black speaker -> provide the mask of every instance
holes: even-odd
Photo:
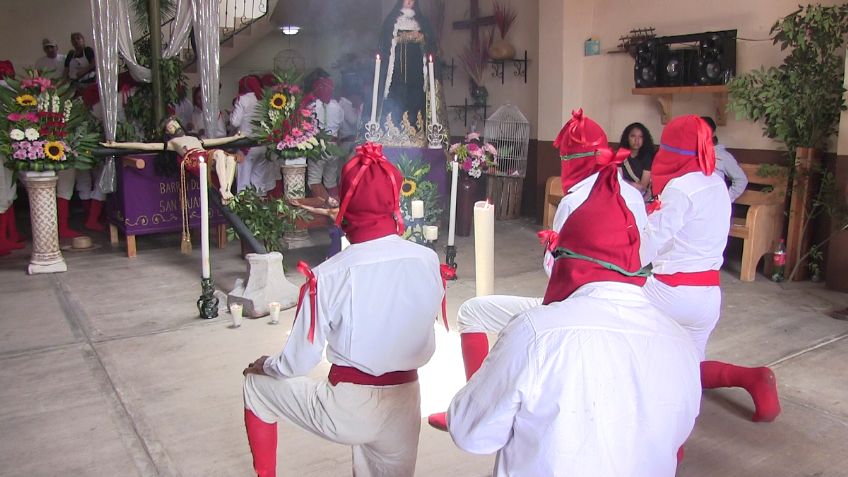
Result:
[[[705,33],[703,38],[699,41],[698,50],[697,78],[700,85],[712,85],[725,84],[735,75],[736,61],[736,30]]]
[[[662,46],[658,39],[654,38],[641,43],[637,47],[634,70],[635,87],[640,88],[657,86],[658,82],[658,70],[660,59],[660,53]]]
[[[666,49],[662,51],[659,73],[660,79],[659,84],[662,86],[688,86],[697,84],[697,66],[698,54],[697,50],[688,48],[684,49]]]

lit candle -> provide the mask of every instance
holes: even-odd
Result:
[[[438,227],[431,225],[425,225],[423,233],[425,239],[429,241],[436,241],[438,238]]]
[[[375,64],[373,84],[371,111],[370,122],[376,122],[377,102],[378,98],[379,80],[380,69],[381,63],[381,59],[379,54],[377,54],[375,60]]]
[[[202,278],[206,279],[210,278],[209,238],[209,216],[207,174],[207,166],[205,158],[201,157],[199,160],[200,200],[201,226],[201,249],[202,271]]]
[[[411,214],[413,219],[422,218],[424,217],[424,202],[421,200],[411,200]]]
[[[451,192],[450,201],[449,220],[448,243],[449,246],[453,246],[455,237],[456,208],[457,198],[458,167],[456,154],[451,164]]]
[[[494,290],[494,205],[487,201],[475,202],[474,209],[475,267],[476,296],[492,295]]]
[[[429,73],[430,96],[431,112],[431,124],[437,124],[437,113],[435,89],[433,55],[432,57],[432,53],[429,57],[428,67]]]

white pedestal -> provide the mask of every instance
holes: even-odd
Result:
[[[66,272],[67,267],[59,246],[56,201],[56,188],[58,177],[55,172],[34,172],[26,171],[19,174],[27,190],[29,199],[33,242],[31,261],[27,270],[29,274]]]
[[[287,199],[299,199],[304,198],[307,185],[306,180],[307,165],[305,160],[295,160],[286,161],[286,164],[281,167],[282,171],[284,187],[284,194]],[[293,231],[284,233],[282,240],[283,246],[286,250],[292,250],[302,248],[311,247],[316,245],[305,228],[301,228]]]
[[[287,309],[296,305],[300,289],[285,278],[282,261],[284,256],[276,251],[265,254],[250,253],[245,256],[248,262],[248,280],[237,279],[233,290],[228,294],[227,301],[228,307],[234,303],[242,304],[244,316],[256,318],[269,314],[269,303],[278,301],[281,305],[281,309]]]

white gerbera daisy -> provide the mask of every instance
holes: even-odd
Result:
[[[24,139],[25,137],[25,133],[19,129],[13,129],[10,133],[10,138],[13,140],[19,141]]]
[[[38,139],[39,138],[39,134],[37,130],[33,128],[27,128],[25,132],[25,136],[27,140],[33,141]]]

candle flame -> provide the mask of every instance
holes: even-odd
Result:
[[[433,61],[433,56],[431,53],[429,56],[429,62],[432,63]]]
[[[376,60],[380,60],[381,58],[380,54],[378,52],[376,55]]]

